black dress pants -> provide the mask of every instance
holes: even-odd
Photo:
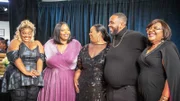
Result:
[[[124,87],[116,89],[117,88],[108,87],[107,92],[107,101],[138,101],[137,91],[135,86],[124,86]]]

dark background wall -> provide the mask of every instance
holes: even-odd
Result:
[[[126,14],[128,18],[128,28],[134,30],[140,31],[142,34],[146,35],[145,29],[147,24],[152,20],[158,18],[165,20],[170,26],[173,34],[172,39],[180,50],[180,35],[179,31],[180,25],[180,13],[179,0],[69,0],[58,2],[43,2],[40,0],[9,0],[9,15],[8,13],[10,24],[10,29],[11,39],[13,38],[16,28],[22,20],[27,19],[31,20],[36,26],[37,31],[36,35],[36,39],[40,40],[43,44],[51,37],[55,24],[60,21],[64,21],[68,23],[70,27],[71,31],[73,37],[79,40],[83,45],[89,43],[89,37],[88,35],[90,27],[94,24],[98,23],[103,24],[107,28],[109,17],[114,13],[118,12],[122,12]],[[2,18],[0,13],[0,15],[0,21]],[[2,16],[7,16],[6,14]]]
[[[128,18],[128,22],[127,27],[134,30],[139,31],[143,34],[146,35],[146,31],[145,30],[148,23],[154,19],[158,18],[161,19],[165,20],[170,26],[172,30],[173,34],[172,39],[180,49],[180,34],[178,28],[179,30],[180,24],[180,15],[178,1],[180,0],[87,0],[83,1],[81,0],[79,1],[66,1],[62,2],[48,3],[40,2],[38,5],[38,33],[37,38],[44,42],[50,37],[53,31],[55,24],[60,21],[64,21],[68,23],[71,29],[72,35],[82,43],[83,45],[89,43],[89,35],[88,35],[90,27],[94,24],[98,23],[102,24],[107,28],[108,28],[109,18],[112,14],[118,12],[122,12],[126,14]]]
[[[5,2],[1,2],[0,5],[0,21],[9,21],[8,14],[9,16],[8,11],[8,3]],[[7,7],[7,11],[6,9]]]

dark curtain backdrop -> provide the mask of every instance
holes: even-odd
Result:
[[[91,26],[97,23],[103,24],[107,28],[109,17],[114,13],[118,12],[122,12],[126,14],[128,18],[128,25],[127,23],[128,28],[139,31],[143,34],[146,35],[145,29],[147,24],[153,19],[158,18],[165,20],[170,26],[173,34],[172,39],[180,50],[180,34],[178,29],[180,28],[180,13],[179,0],[78,0],[55,2],[40,2],[40,0],[10,0],[10,18],[11,40],[16,28],[23,19],[29,19],[36,25],[37,31],[36,35],[36,39],[40,40],[43,44],[50,38],[53,32],[55,26],[57,22],[63,21],[67,22],[70,27],[71,31],[73,37],[80,41],[84,45],[89,43],[89,31]]]
[[[169,24],[172,29],[173,35],[172,40],[175,42],[179,49],[180,49],[180,34],[178,30],[180,27],[180,15],[179,10],[178,0],[90,0],[88,1],[76,1],[54,2],[49,3],[45,2],[40,2],[38,5],[38,35],[37,37],[44,43],[50,38],[53,32],[54,28],[55,25],[60,21],[64,21],[68,23],[70,27],[72,35],[73,36],[82,43],[82,45],[89,43],[89,35],[88,35],[90,28],[93,24],[99,23],[104,25],[107,28],[109,17],[114,13],[118,12],[122,12],[126,14],[128,18],[128,25],[127,23],[128,28],[142,32],[142,34],[146,35],[145,29],[148,23],[152,20],[156,18],[159,18],[164,20]]]
[[[16,29],[22,20],[28,19],[35,24],[36,28],[37,26],[37,21],[38,17],[37,19],[38,15],[37,17],[38,11],[38,1],[40,0],[9,0],[9,14],[10,30],[10,39],[13,39]],[[38,31],[38,28],[37,29]]]

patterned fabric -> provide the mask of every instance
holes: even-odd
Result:
[[[38,58],[40,58],[44,63],[45,59],[45,55],[41,53],[40,53]]]
[[[103,75],[104,65],[106,52],[109,50],[109,46],[108,46],[103,50],[96,56],[92,58],[90,56],[88,50],[88,45],[85,45],[82,49],[78,57],[78,65],[77,69],[81,69],[82,70],[81,73],[79,80],[79,87],[80,91],[77,95],[77,101],[105,101],[105,96],[106,86]]]
[[[19,59],[19,51],[17,49],[16,51],[12,51],[7,53],[8,60],[12,63],[14,63],[14,62],[18,57]]]
[[[24,86],[26,87],[22,87],[11,91],[11,97],[12,101],[37,101],[37,96],[40,88],[37,86]]]
[[[79,52],[81,48],[81,44],[76,40],[74,39],[69,43],[68,43],[67,47],[64,52],[65,53],[60,53],[58,50],[57,46],[53,41],[52,39],[47,42],[46,43],[44,47],[45,47],[46,62],[47,66],[44,71],[44,85],[45,85],[40,91],[38,97],[38,101],[75,101],[75,92],[73,79],[74,77],[74,68],[75,68],[77,63],[77,59]]]
[[[38,78],[33,78],[29,76],[27,76],[20,72],[16,66],[14,65],[14,61],[18,58],[20,57],[23,63],[26,68],[26,70],[31,71],[32,69],[36,69],[37,60],[42,57],[43,58],[42,54],[39,53],[39,51],[38,46],[32,50],[31,50],[23,43],[21,43],[19,49],[19,51],[12,51],[7,53],[8,61],[9,59],[10,63],[8,66],[6,71],[4,75],[2,86],[2,92],[7,92],[7,90],[11,90],[19,88],[23,86],[28,86],[32,85],[37,86],[42,86],[44,85],[42,75],[37,77]]]

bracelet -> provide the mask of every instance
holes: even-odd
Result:
[[[36,72],[39,72],[37,73],[41,74],[41,71],[40,73],[37,69]]]
[[[160,101],[168,101],[169,98],[165,96],[162,96]]]

